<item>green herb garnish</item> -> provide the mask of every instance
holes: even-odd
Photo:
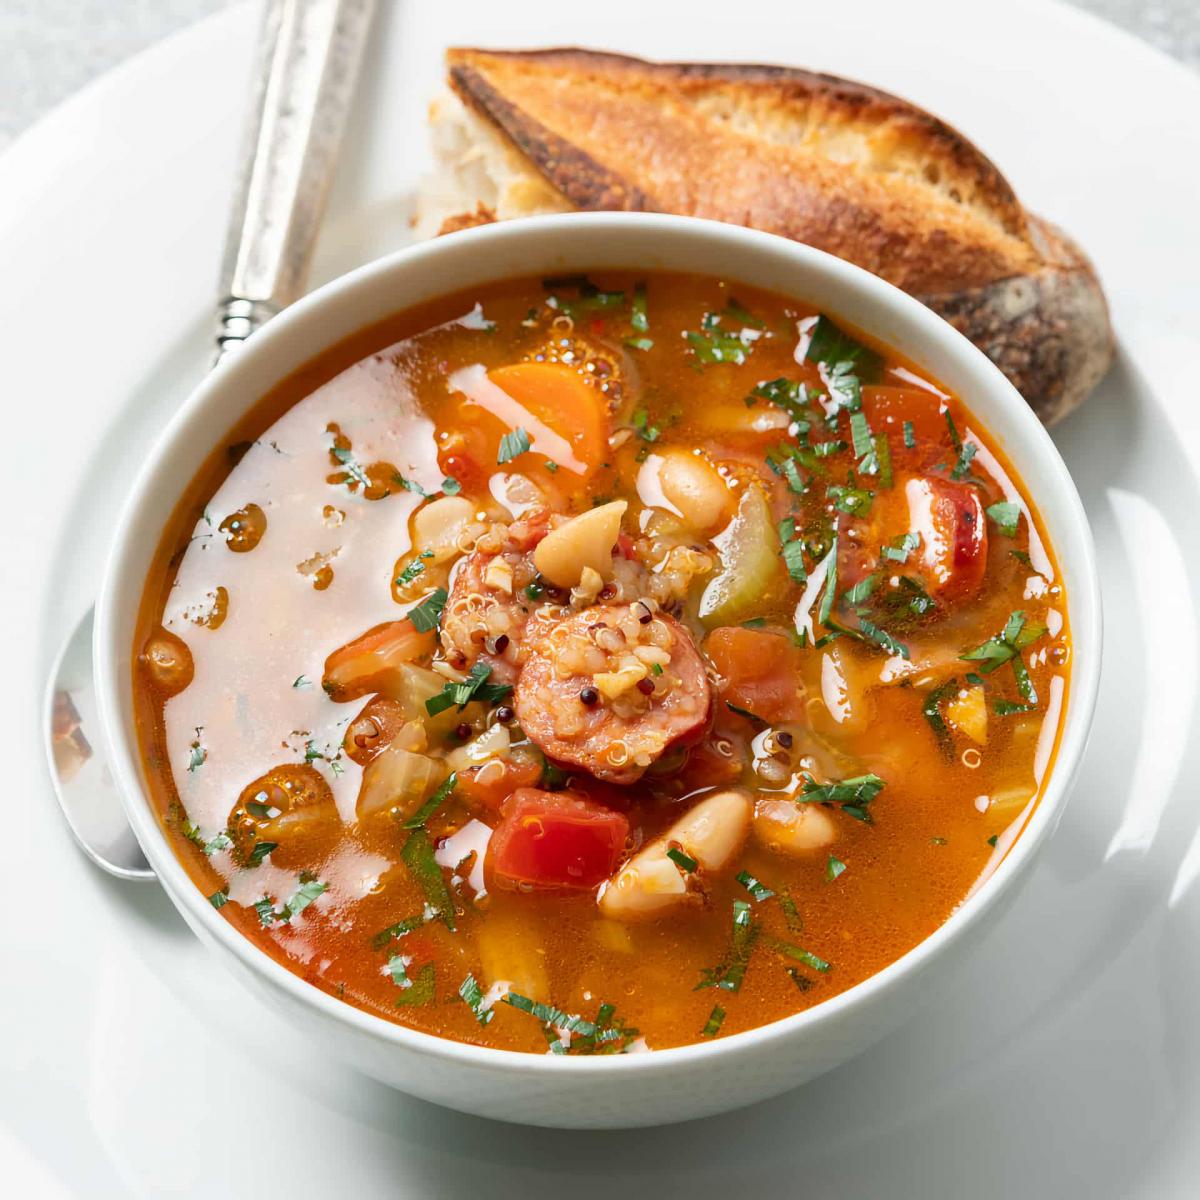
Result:
[[[462,682],[448,681],[440,692],[424,701],[429,716],[435,716],[455,705],[461,710],[472,701],[495,703],[504,698],[512,691],[512,686],[505,684],[491,684],[487,682],[492,670],[491,665],[481,662],[476,662],[469,673],[468,678]]]
[[[666,855],[681,870],[686,873],[693,873],[697,870],[699,865],[696,859],[692,857],[680,848],[672,846],[666,850]]]
[[[225,904],[229,902],[229,897],[227,892],[220,890],[207,897],[214,909],[220,910]]]
[[[738,333],[729,332],[720,328],[720,316],[709,313],[702,321],[704,332],[687,331],[685,336],[698,362],[706,364],[730,363],[736,365],[745,363],[751,351],[751,344]]]
[[[911,532],[890,541],[888,545],[881,548],[881,557],[887,560],[897,562],[902,564],[907,562],[911,554],[920,546],[921,538],[919,533]]]
[[[813,329],[805,355],[806,361],[821,363],[831,367],[843,363],[853,366],[859,378],[867,382],[876,382],[881,375],[883,363],[881,356],[843,331],[826,316],[820,315]]]
[[[452,771],[448,777],[419,809],[410,817],[402,823],[402,828],[413,829],[423,827],[431,817],[451,795],[457,783],[457,773]]]
[[[848,515],[857,516],[863,516],[868,512],[874,497],[874,493],[868,490],[854,486],[831,485],[828,489],[828,495],[838,510]]]
[[[635,286],[631,309],[630,323],[633,329],[641,334],[649,331],[647,303],[647,292],[646,285],[643,281]]]
[[[700,1036],[708,1038],[716,1036],[720,1029],[726,1015],[725,1010],[719,1005],[714,1005]]]
[[[828,858],[825,873],[825,877],[827,881],[831,882],[837,879],[847,868],[845,863],[830,854]]]
[[[940,749],[948,757],[952,757],[953,747],[950,731],[941,712],[941,704],[959,688],[958,678],[953,678],[929,692],[922,705],[922,714],[931,727]]]
[[[494,1013],[492,1009],[483,1007],[484,991],[476,980],[473,975],[469,973],[460,986],[457,993],[469,1007],[480,1025],[485,1026],[492,1020]]]
[[[802,948],[777,939],[771,939],[772,947],[779,953],[802,963],[821,973],[827,973],[831,968],[831,963]]]
[[[647,409],[639,408],[632,414],[632,423],[633,427],[643,441],[650,443],[656,442],[661,435],[661,429],[656,425],[650,424]]]
[[[754,900],[760,903],[774,896],[774,892],[768,888],[747,871],[743,870],[736,875],[736,881],[745,887]]]
[[[268,855],[278,847],[278,843],[266,841],[257,841],[247,859],[248,866],[255,867],[261,864]]]
[[[497,464],[503,464],[530,450],[531,444],[529,436],[524,428],[519,427],[501,437],[497,459]]]
[[[431,1003],[435,996],[435,970],[432,963],[426,963],[414,977],[409,977],[411,986],[402,990],[394,1002],[395,1007],[421,1006]]]
[[[798,802],[838,803],[846,814],[866,823],[872,823],[867,807],[878,795],[885,785],[885,780],[872,773],[820,785],[810,776],[805,773],[801,796]]]
[[[439,587],[431,592],[408,612],[408,618],[418,632],[428,632],[438,627],[443,609],[449,596],[445,588]]]
[[[421,888],[428,902],[451,931],[456,930],[454,904],[439,866],[434,858],[433,847],[427,833],[422,827],[411,832],[401,851],[401,859],[411,875]]]
[[[285,905],[283,920],[289,921],[302,912],[316,899],[326,891],[328,886],[325,882],[315,879],[302,880],[299,887]]]
[[[1000,501],[986,508],[985,513],[997,526],[1004,535],[1011,538],[1017,535],[1021,508],[1017,503],[1006,501]]]

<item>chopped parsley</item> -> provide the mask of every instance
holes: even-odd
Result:
[[[951,440],[957,455],[956,463],[951,471],[951,478],[955,480],[962,480],[969,476],[971,463],[978,449],[977,445],[971,442],[963,443],[951,413],[948,408],[944,414]]]
[[[727,331],[720,326],[721,318],[720,314],[706,313],[702,321],[702,332],[688,331],[684,334],[698,363],[707,364],[731,363],[738,366],[746,362],[751,351],[753,339],[742,332],[738,333]]]
[[[378,950],[385,947],[393,940],[398,940],[422,927],[430,921],[438,917],[440,913],[431,906],[426,906],[422,913],[412,915],[381,931],[372,937],[372,947]]]
[[[701,1032],[701,1037],[709,1038],[717,1035],[725,1018],[726,1014],[725,1010],[719,1005],[714,1005],[704,1027]]]
[[[904,446],[909,449],[915,448],[915,440],[914,427],[912,421],[906,420],[902,424]]]
[[[720,315],[740,323],[744,326],[756,329],[762,329],[766,326],[763,320],[755,316],[748,310],[735,297],[731,297]]]
[[[843,363],[853,366],[859,378],[867,382],[876,382],[882,373],[883,360],[880,355],[846,333],[827,317],[820,314],[813,328],[805,356],[806,361],[821,363],[830,366]]]
[[[999,699],[993,702],[993,710],[997,716],[1006,716],[1037,711],[1037,703],[1018,703]]]
[[[459,987],[457,994],[466,1003],[481,1026],[486,1026],[493,1019],[494,1013],[491,1008],[483,1008],[484,991],[470,972]]]
[[[573,319],[582,315],[609,312],[624,306],[626,294],[622,291],[602,291],[584,275],[559,279],[543,280],[543,287],[555,293],[563,289],[574,288],[578,294],[573,298],[566,298],[556,294],[549,295],[546,302],[549,307]]]
[[[512,691],[512,686],[505,684],[491,684],[487,682],[492,670],[492,665],[477,661],[472,667],[467,679],[461,682],[448,681],[440,692],[424,701],[429,716],[435,716],[456,704],[460,711],[473,701],[495,703],[504,698]]]
[[[818,613],[818,621],[823,625],[827,625],[833,610],[837,587],[838,534],[834,533],[827,557],[827,569],[824,590]]]
[[[827,973],[831,968],[831,963],[811,952],[795,945],[773,938],[771,942],[773,948],[779,953],[802,963],[821,973]]]
[[[661,435],[661,429],[656,425],[650,424],[648,412],[645,408],[639,408],[632,414],[632,423],[633,427],[643,441],[650,443],[656,442]]]
[[[295,679],[292,685],[293,689],[304,690],[309,689],[313,686],[311,681],[307,676],[302,674]]]
[[[229,901],[228,893],[222,890],[219,890],[208,896],[208,900],[215,909],[219,910],[225,906]]]
[[[903,564],[907,562],[911,554],[920,547],[921,539],[920,534],[915,532],[909,532],[891,541],[888,545],[881,548],[881,555],[883,559]]]
[[[978,674],[986,675],[1006,664],[1011,664],[1019,693],[1028,704],[1037,705],[1038,698],[1024,661],[1020,652],[1048,632],[1046,625],[1027,623],[1025,613],[1018,610],[1011,614],[1002,632],[969,652],[960,656],[961,660],[977,663]]]
[[[733,931],[730,955],[715,968],[705,968],[702,972],[701,982],[697,984],[694,991],[712,987],[734,992],[740,991],[752,950],[759,936],[759,927],[753,922],[749,902],[736,899],[733,903]]]
[[[783,559],[790,578],[798,585],[803,586],[807,581],[807,573],[804,561],[804,551],[803,544],[799,541],[785,541],[782,547]]]
[[[635,286],[631,308],[630,325],[637,333],[646,333],[649,329],[647,302],[647,292],[646,285],[643,281]]]
[[[191,743],[189,749],[189,759],[187,769],[190,774],[200,768],[207,761],[207,750],[200,741],[200,737],[203,727],[196,727],[196,737]]]
[[[634,337],[625,339],[624,344],[630,348],[642,351],[648,351],[653,347],[654,343],[653,339],[646,337]]]
[[[840,805],[843,812],[856,819],[870,824],[872,819],[868,807],[885,785],[885,780],[872,773],[820,785],[806,773],[799,802],[835,803]]]
[[[952,739],[949,729],[941,711],[941,704],[958,690],[959,682],[957,678],[952,678],[929,692],[922,705],[922,715],[931,727],[940,749],[948,757],[952,756]]]
[[[432,963],[426,963],[414,977],[409,977],[410,986],[402,989],[393,1004],[397,1007],[420,1006],[431,1003],[435,996],[435,971]]]
[[[987,844],[992,847],[996,847],[998,839],[998,835],[993,835],[987,839]]]
[[[1015,537],[1018,531],[1019,520],[1021,513],[1020,507],[1017,503],[1006,501],[1000,501],[986,508],[985,513],[997,526],[1003,535],[1010,537]]]
[[[679,869],[688,874],[693,873],[697,870],[699,865],[696,859],[689,855],[679,847],[671,846],[666,850],[666,855]]]
[[[807,435],[816,419],[814,412],[806,405],[807,391],[802,383],[781,377],[759,383],[746,399],[747,406],[752,405],[759,398],[764,399],[785,411],[799,428],[797,432],[803,437]]]
[[[247,865],[251,867],[255,867],[261,864],[274,850],[278,848],[278,843],[266,841],[257,841],[247,858]]]
[[[415,829],[423,827],[431,816],[437,811],[453,792],[457,783],[457,773],[452,771],[448,777],[413,815],[403,822],[402,827],[408,829]]]
[[[825,873],[826,881],[831,882],[837,879],[847,868],[845,863],[834,856],[830,854],[827,861]]]
[[[438,586],[408,612],[408,618],[418,632],[426,632],[437,629],[448,597],[446,589]]]
[[[528,434],[524,428],[519,427],[501,437],[497,459],[497,464],[504,464],[530,450],[531,442]]]
[[[333,445],[330,450],[331,455],[343,468],[348,481],[355,483],[365,489],[372,486],[372,482],[355,458],[352,452],[349,448]]]
[[[421,888],[429,904],[452,932],[456,929],[454,905],[441,870],[434,857],[433,847],[428,835],[422,827],[411,832],[401,851],[401,859],[411,875]]]
[[[397,588],[403,588],[410,584],[426,571],[425,563],[418,558],[406,566],[395,579],[394,583]]]
[[[736,879],[749,893],[755,902],[760,903],[774,896],[774,892],[768,888],[747,871],[743,870],[737,874]]]
[[[848,515],[857,516],[864,516],[869,510],[875,494],[869,490],[853,486],[832,485],[828,489],[828,495],[838,510]]]
[[[443,494],[449,496],[458,495],[461,491],[461,484],[456,478],[448,476],[443,479],[441,489]]]
[[[283,920],[289,921],[302,912],[327,890],[328,886],[325,882],[313,878],[307,879],[302,878],[301,883],[297,890],[287,902],[284,909]]]

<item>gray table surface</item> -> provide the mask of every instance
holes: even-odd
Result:
[[[229,5],[233,0],[0,0],[0,150],[53,106],[119,62],[170,33]],[[1200,71],[1200,0],[1071,0],[1080,6],[1132,32]],[[1000,6],[1005,0],[990,0]]]

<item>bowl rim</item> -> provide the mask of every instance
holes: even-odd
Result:
[[[362,1035],[456,1065],[561,1077],[657,1072],[741,1052],[760,1051],[831,1024],[927,966],[964,938],[1021,876],[1054,827],[1069,794],[1089,737],[1099,684],[1102,640],[1101,602],[1093,539],[1078,491],[1047,431],[1000,369],[968,339],[913,297],[861,268],[811,246],[736,225],[663,213],[563,213],[499,222],[403,248],[329,281],[274,318],[228,361],[200,382],[158,437],[129,490],[108,553],[97,603],[93,649],[97,700],[107,750],[126,816],[165,890],[191,923],[288,996]],[[878,307],[891,309],[922,341],[925,354],[935,344],[1002,405],[1012,426],[1009,440],[1040,460],[1057,494],[1037,507],[1045,522],[1071,527],[1079,552],[1068,597],[1073,646],[1066,712],[1052,766],[1037,805],[1000,863],[931,934],[875,974],[809,1009],[726,1037],[643,1053],[595,1056],[544,1055],[468,1044],[392,1022],[321,990],[269,956],[217,912],[188,875],[167,840],[146,791],[138,751],[123,734],[122,691],[130,657],[120,638],[122,568],[132,552],[132,516],[145,493],[155,488],[162,458],[214,398],[233,388],[255,360],[269,357],[295,326],[344,301],[345,297],[399,271],[432,271],[450,248],[461,254],[482,243],[548,235],[560,239],[629,229],[640,224],[650,242],[657,233],[682,235],[699,243],[719,241],[785,259]],[[335,339],[269,373],[277,383],[342,339]],[[498,271],[481,275],[481,281],[514,277],[516,271]],[[242,408],[248,409],[266,389],[254,388]],[[433,290],[428,299],[463,289]],[[178,484],[172,506],[188,480]]]

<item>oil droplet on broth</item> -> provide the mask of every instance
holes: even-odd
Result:
[[[219,586],[209,591],[203,599],[185,609],[183,615],[185,619],[196,625],[216,631],[223,624],[228,614],[229,596],[227,589],[223,586]]]
[[[254,549],[260,542],[266,530],[267,520],[265,513],[257,504],[250,503],[231,513],[221,522],[219,529],[225,536],[226,544],[231,551],[238,553],[244,553]]]

